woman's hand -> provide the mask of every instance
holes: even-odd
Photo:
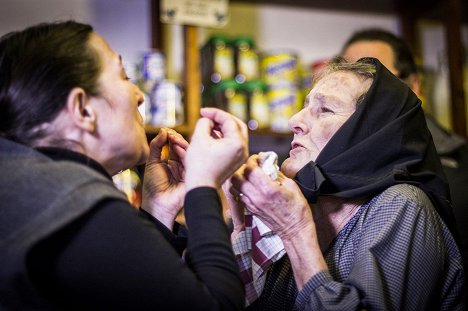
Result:
[[[172,129],[162,128],[157,135],[152,141],[150,147],[150,154],[145,168],[145,172],[143,182],[143,193],[142,208],[160,221],[172,230],[175,218],[182,208],[185,195],[184,182],[185,169],[183,163],[186,156],[186,151],[189,144],[181,135]]]
[[[223,183],[245,162],[248,156],[248,135],[247,126],[240,120],[227,112],[214,108],[202,108],[201,111],[202,118],[198,120],[185,159],[186,174],[185,179],[186,187],[187,191],[197,187],[208,186],[206,187],[220,188]]]
[[[276,180],[272,180],[268,175],[263,172],[258,163],[258,155],[253,155],[249,159],[242,173],[234,175],[231,179],[234,188],[231,192],[237,192],[243,194],[237,198],[245,204],[249,211],[261,219],[266,225],[280,236],[283,241],[291,239],[301,232],[306,231],[310,232],[311,228],[315,228],[312,217],[312,213],[309,204],[294,181],[280,172]]]
[[[231,219],[233,226],[233,231],[231,235],[231,239],[234,240],[237,236],[245,227],[245,204],[239,200],[240,196],[240,192],[233,187],[231,183],[231,179],[227,179],[223,184],[222,189],[229,207],[229,218]],[[244,165],[233,175],[242,175],[245,167]]]
[[[327,270],[327,266],[322,254],[318,241],[315,223],[312,216],[312,211],[307,201],[294,181],[280,172],[276,180],[272,180],[258,165],[258,155],[253,155],[248,159],[243,175],[236,174],[231,179],[232,184],[236,191],[243,194],[239,198],[253,214],[261,220],[281,238],[291,263],[297,287],[300,291],[308,281],[319,272]]]

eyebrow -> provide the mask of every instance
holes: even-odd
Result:
[[[317,93],[313,96],[318,100],[325,100],[329,103],[333,105],[335,105],[338,103],[343,104],[342,100],[339,98],[335,96],[331,95],[324,95],[320,93]]]

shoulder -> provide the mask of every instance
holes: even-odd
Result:
[[[427,204],[432,205],[428,197],[420,188],[413,185],[407,184],[399,184],[391,186],[374,198],[375,199],[381,201],[389,201],[387,202],[396,201],[405,201],[412,202],[419,205]]]
[[[419,188],[415,186],[407,184],[398,184],[388,188],[371,199],[368,204],[368,213],[373,214],[383,214],[387,216],[405,213],[419,213],[423,211],[431,212],[435,212],[434,206],[427,195]]]
[[[419,188],[415,186],[407,184],[400,184],[387,188],[386,190],[372,198],[368,203],[363,206],[363,211],[360,217],[360,223],[361,227],[369,236],[382,235],[387,236],[412,235],[417,231],[426,231],[428,227],[432,231],[446,231],[445,225],[435,209],[428,196]]]

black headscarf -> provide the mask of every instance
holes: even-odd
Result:
[[[308,201],[313,203],[318,196],[325,195],[347,198],[368,197],[376,195],[394,184],[407,183],[420,187],[430,198],[436,209],[451,231],[456,236],[454,217],[449,200],[449,189],[430,133],[427,127],[420,100],[409,88],[382,65],[376,58],[362,58],[360,62],[373,63],[376,67],[376,73],[372,84],[363,101],[357,107],[355,111],[330,140],[318,156],[315,162],[311,161],[298,172],[295,179]]]

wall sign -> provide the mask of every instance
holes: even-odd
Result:
[[[206,27],[222,27],[228,23],[228,0],[161,0],[160,4],[161,18],[161,22],[172,24],[182,24]]]

